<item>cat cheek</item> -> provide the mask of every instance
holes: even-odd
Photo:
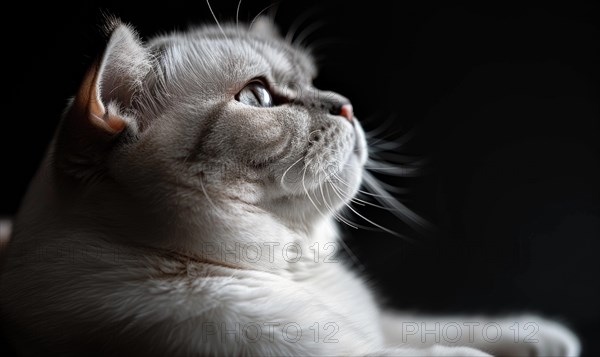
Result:
[[[256,117],[238,122],[233,129],[236,130],[232,133],[236,141],[245,145],[256,145],[261,146],[276,140],[284,134],[284,127],[274,118],[268,115],[263,115],[257,119]]]
[[[238,113],[229,121],[226,135],[233,139],[236,146],[242,145],[246,148],[258,149],[273,146],[282,141],[283,138],[292,134],[297,137],[309,119],[301,114],[296,112],[288,108],[273,108],[269,109],[261,108],[244,108],[241,110],[237,109]]]

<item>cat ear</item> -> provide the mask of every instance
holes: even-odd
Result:
[[[82,166],[95,167],[104,158],[107,149],[111,147],[119,133],[129,126],[135,134],[137,125],[132,115],[132,103],[137,92],[142,89],[143,82],[151,70],[151,57],[132,28],[114,20],[110,37],[102,56],[95,62],[87,72],[78,91],[66,112],[57,134],[54,154],[57,166],[81,176]]]
[[[134,94],[141,88],[142,82],[151,68],[150,57],[134,30],[123,23],[115,23],[105,50],[100,59],[95,62],[87,72],[67,114],[67,124],[80,135],[94,133],[108,137],[118,134],[127,126],[135,126],[135,122],[129,118],[125,114],[131,106]]]
[[[262,37],[277,39],[281,39],[281,35],[279,31],[272,18],[262,15],[251,23],[250,31],[253,33],[258,35]]]

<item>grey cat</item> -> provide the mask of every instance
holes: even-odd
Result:
[[[0,301],[4,322],[17,350],[22,354],[247,355],[394,355],[399,356],[578,355],[578,339],[560,324],[529,316],[492,320],[484,318],[425,318],[381,310],[366,283],[343,264],[327,258],[326,250],[339,240],[334,218],[359,189],[368,152],[364,133],[348,99],[338,94],[317,90],[311,83],[318,72],[308,52],[283,40],[271,22],[261,17],[251,27],[243,25],[208,26],[160,36],[142,44],[131,27],[114,21],[106,50],[86,75],[78,92],[68,106],[47,155],[27,193],[17,217],[1,279]],[[533,328],[535,341],[524,340]],[[501,332],[490,338],[490,326]],[[457,331],[448,336],[448,325]]]

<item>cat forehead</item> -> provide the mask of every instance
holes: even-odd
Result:
[[[279,38],[271,36],[260,36],[249,31],[236,28],[225,27],[222,32],[212,27],[205,27],[192,30],[187,32],[175,33],[157,38],[149,43],[150,48],[157,50],[159,59],[163,64],[167,76],[172,75],[176,77],[175,72],[179,71],[200,75],[204,77],[220,77],[211,79],[219,80],[232,79],[252,79],[247,77],[266,76],[276,81],[287,82],[306,82],[312,80],[316,75],[316,67],[312,58],[307,51],[293,46]]]

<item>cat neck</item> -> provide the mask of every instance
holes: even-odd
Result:
[[[303,267],[323,263],[336,249],[338,243],[338,236],[335,223],[328,217],[313,221],[310,225],[284,220],[267,210],[255,206],[249,207],[241,202],[230,202],[221,207],[212,207],[203,214],[192,217],[180,214],[175,218],[178,222],[173,228],[172,235],[178,237],[177,244],[170,248],[180,251],[189,252],[200,258],[234,266],[243,269],[255,269],[281,273],[299,270]]]

